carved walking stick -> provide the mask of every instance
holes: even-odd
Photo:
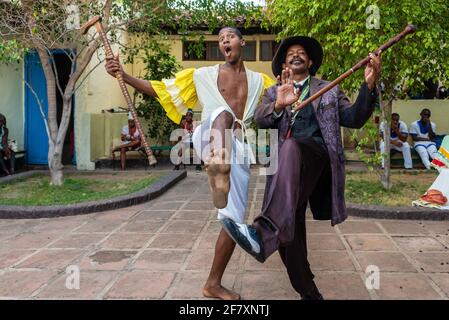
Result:
[[[142,130],[141,125],[137,117],[137,114],[131,98],[121,73],[117,71],[116,77],[127,104],[128,108],[131,113],[141,137],[144,148],[147,155],[150,166],[155,165],[157,161],[150,148],[145,135]],[[96,29],[100,36],[104,45],[105,49],[106,55],[113,57],[113,52],[101,22],[101,17],[96,16],[83,25],[81,29],[82,34],[86,34],[91,27],[95,25]]]
[[[302,102],[298,100],[295,105],[292,111],[297,111],[312,102],[337,85],[346,78],[364,66],[370,61],[370,57],[368,56],[361,60],[351,68],[330,83]],[[401,33],[392,38],[382,45],[376,50],[373,52],[377,55],[379,52],[383,52],[399,41],[407,35],[415,32],[417,28],[413,25],[408,24],[405,28]]]

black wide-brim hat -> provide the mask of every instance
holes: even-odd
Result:
[[[283,40],[280,45],[274,56],[272,63],[272,71],[275,77],[281,75],[282,69],[282,65],[285,61],[287,51],[290,46],[297,44],[301,45],[307,53],[309,58],[313,63],[309,69],[309,73],[313,76],[315,75],[322,63],[323,55],[323,51],[322,47],[319,42],[315,39],[310,37],[304,36],[293,36],[295,37],[290,37]]]

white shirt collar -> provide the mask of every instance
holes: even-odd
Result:
[[[295,84],[299,84],[299,85],[303,86],[306,81],[310,78],[310,74],[308,77],[298,82],[294,81]]]

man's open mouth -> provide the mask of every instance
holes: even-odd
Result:
[[[232,49],[230,46],[228,46],[224,48],[224,51],[226,55],[229,55],[231,53]]]
[[[291,60],[290,63],[292,65],[300,65],[304,63],[304,60],[300,59],[293,59],[295,60]]]

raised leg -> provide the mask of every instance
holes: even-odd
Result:
[[[203,296],[208,297],[217,298],[225,300],[236,300],[240,299],[240,295],[222,286],[222,279],[224,272],[231,257],[235,248],[235,242],[230,238],[226,232],[222,229],[218,237],[215,247],[215,253],[211,269],[207,280],[204,286],[203,291]]]
[[[226,139],[227,129],[231,129],[234,119],[232,115],[227,111],[223,111],[214,121],[212,125],[212,130],[210,140],[210,155],[205,161],[205,169],[208,175],[209,183],[212,195],[213,202],[216,208],[221,209],[227,207],[228,196],[230,188],[230,172],[231,168],[230,164],[231,146],[229,139]]]
[[[284,142],[279,152],[279,169],[273,177],[269,189],[264,198],[264,205],[260,215],[256,217],[253,224],[263,244],[263,256],[267,258],[282,245],[290,242],[294,239],[297,208],[307,202],[312,192],[315,188],[321,176],[329,162],[327,154],[323,151],[321,146],[306,140],[299,143],[292,138]]]
[[[294,234],[295,216],[296,208],[300,196],[300,192],[302,151],[295,139],[291,138],[285,141],[279,151],[279,170],[273,175],[269,189],[264,196],[264,206],[260,215],[255,220],[253,224],[262,240],[264,257],[268,258],[271,254],[277,250],[281,239],[287,242],[292,241]]]

